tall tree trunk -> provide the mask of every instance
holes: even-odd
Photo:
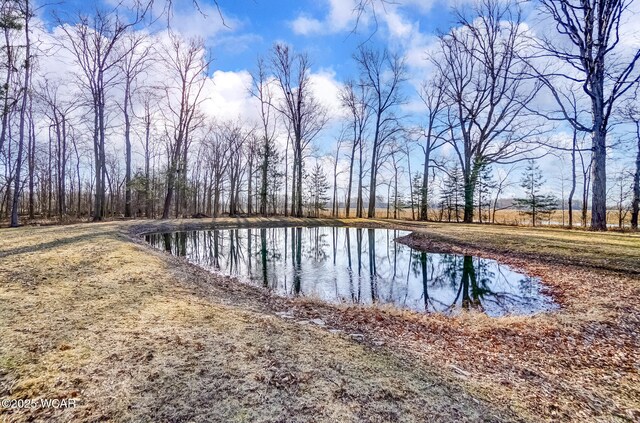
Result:
[[[570,192],[568,198],[568,211],[569,215],[568,224],[570,228],[573,227],[573,200],[576,189],[577,182],[576,169],[576,159],[577,137],[577,130],[573,129],[573,135],[571,156],[572,168],[571,167],[572,175],[572,184]]]
[[[284,187],[284,217],[288,216],[288,190],[287,185],[288,175],[289,165],[288,167],[289,147],[289,139],[290,137],[288,135],[285,150],[285,164]]]
[[[105,107],[104,76],[101,69],[98,73],[97,103],[95,106],[97,109],[97,117],[96,115],[97,124],[96,128],[97,134],[97,147],[96,170],[96,201],[93,221],[100,221],[104,218],[106,210],[106,184],[107,176],[106,172],[105,141]]]
[[[367,218],[375,218],[376,196],[377,174],[377,149],[374,144],[372,156],[370,183],[369,191],[370,193]]]
[[[33,220],[35,216],[35,185],[34,181],[35,171],[35,125],[33,117],[33,110],[32,97],[29,98],[29,119],[30,123],[28,137],[28,159],[29,177],[28,181],[29,189],[29,204],[28,209],[29,215],[29,219]]]
[[[59,206],[61,217],[65,216],[67,214],[66,193],[66,178],[67,156],[67,126],[66,117],[63,113],[61,116],[61,152],[60,175],[60,185]]]
[[[163,210],[162,219],[168,219],[169,217],[172,202],[174,193],[174,189],[177,173],[177,164],[178,158],[175,156],[179,156],[180,152],[179,143],[176,147],[176,151],[174,151],[167,177],[167,191],[164,202]]]
[[[607,231],[606,190],[606,130],[601,130],[596,123],[596,130],[594,131],[592,147],[593,151],[592,162],[592,200],[591,230]]]
[[[81,184],[80,161],[79,151],[78,150],[76,141],[75,136],[72,136],[72,141],[76,158],[76,169],[78,188],[78,192],[76,216],[78,219],[81,215],[81,196],[82,198],[81,191],[82,193]]]
[[[482,166],[480,158],[477,158],[472,162],[468,159],[465,168],[467,169],[463,172],[464,180],[464,208],[463,223],[473,223],[474,211],[474,195],[477,183],[479,171]]]
[[[425,149],[425,160],[423,168],[423,172],[421,192],[420,213],[420,218],[423,222],[428,220],[428,178],[430,158],[431,149],[427,146]]]
[[[473,200],[475,187],[471,179],[471,175],[465,176],[464,191],[464,208],[463,223],[473,223],[474,207]]]
[[[351,217],[350,216],[350,207],[352,190],[353,178],[353,168],[355,157],[355,150],[358,145],[354,142],[352,149],[350,158],[349,173],[348,183],[347,190],[347,194],[345,202],[345,213],[347,218]]]
[[[30,54],[30,41],[29,26],[30,18],[29,0],[25,0],[25,24],[24,28],[25,32],[25,64],[23,92],[22,102],[20,112],[19,126],[18,153],[16,161],[16,166],[13,197],[10,227],[17,227],[19,223],[18,218],[19,201],[21,190],[21,178],[22,158],[24,147],[25,124],[26,118],[28,93],[30,85],[30,75],[31,71]]]
[[[362,186],[363,178],[363,169],[364,165],[363,158],[363,147],[362,142],[360,142],[359,149],[359,161],[358,184],[357,201],[356,208],[356,212],[357,218],[363,218],[363,184]]]
[[[296,179],[297,177],[296,189],[297,193],[296,198],[296,217],[303,217],[302,198],[302,171],[303,167],[302,160],[302,153],[301,140],[297,140],[297,168]]]
[[[253,163],[254,159],[253,148],[255,147],[250,147],[249,155],[248,172],[247,198],[247,214],[254,214],[252,197],[253,193]]]
[[[637,152],[636,156],[635,169],[633,181],[633,200],[632,204],[631,225],[634,230],[638,230],[638,221],[640,210],[640,121],[636,123],[637,133],[636,132],[637,140]]]
[[[94,101],[94,132],[93,136],[94,146],[94,162],[95,182],[94,186],[95,190],[94,194],[93,215],[93,221],[97,221],[101,220],[100,204],[101,204],[100,194],[102,182],[101,173],[100,155],[99,138],[99,117],[97,100]]]
[[[126,77],[125,86],[123,112],[124,118],[125,158],[126,163],[125,176],[125,217],[128,218],[132,217],[131,204],[132,200],[131,187],[131,162],[132,158],[130,133],[131,123],[128,109],[130,100],[130,78]]]
[[[338,153],[336,153],[336,157],[335,159],[333,177],[334,175],[333,182],[333,190],[332,211],[332,217],[337,217],[338,215],[338,208],[337,187],[337,169]]]
[[[291,190],[291,208],[290,213],[292,217],[296,215],[295,210],[296,212],[296,177],[297,169],[295,151],[292,159],[293,159],[292,173]]]
[[[4,30],[6,51],[6,74],[4,84],[4,92],[2,109],[1,111],[2,115],[0,133],[0,152],[2,152],[5,144],[8,129],[10,106],[9,108],[10,90],[12,79],[12,74],[14,69],[13,56],[13,51],[9,35],[10,28],[7,25]]]
[[[268,184],[268,177],[269,161],[271,153],[271,149],[268,137],[265,129],[263,160],[261,166],[261,177],[260,196],[260,200],[259,213],[263,216],[267,215],[267,206]]]
[[[145,216],[150,219],[151,215],[151,204],[152,198],[150,190],[150,129],[151,121],[150,114],[151,113],[147,112],[145,120]]]

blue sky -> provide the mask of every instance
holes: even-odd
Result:
[[[391,12],[399,17],[403,23],[414,25],[413,30],[425,34],[435,34],[437,30],[447,30],[453,21],[450,4],[440,2],[433,4],[428,0],[414,0],[406,2],[403,6],[390,5],[386,10],[379,10],[377,30],[371,18],[359,26],[356,34],[351,33],[354,26],[353,20],[337,22],[332,13],[337,5],[345,11],[351,11],[350,0],[220,0],[220,6],[228,28],[223,27],[219,16],[216,12],[213,0],[198,0],[205,16],[198,13],[191,0],[174,0],[175,11],[174,18],[175,26],[205,38],[214,58],[214,70],[235,71],[254,68],[257,55],[266,53],[275,41],[284,41],[294,46],[295,50],[308,52],[315,69],[331,69],[336,73],[337,79],[342,80],[356,75],[351,56],[359,44],[366,40],[400,50],[404,47],[401,43],[393,43],[386,17]],[[107,8],[117,0],[92,1],[66,0],[59,3],[53,3],[42,10],[42,18],[52,24],[54,11],[60,16],[75,16],[78,11],[90,12],[95,6]],[[321,22],[323,28],[303,34],[296,30],[295,21],[300,18]]]

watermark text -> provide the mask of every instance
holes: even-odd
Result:
[[[37,399],[0,399],[0,409],[39,409],[52,408],[57,409],[70,408],[74,408],[78,405],[78,400],[74,398],[64,398],[60,399],[56,398],[52,399],[42,398]]]

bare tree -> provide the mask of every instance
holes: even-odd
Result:
[[[338,170],[341,148],[345,140],[345,136],[346,128],[342,126],[342,129],[337,141],[335,148],[335,154],[332,158],[333,170],[333,181],[332,204],[332,217],[338,217],[339,212],[338,187],[338,182],[337,184],[338,177],[342,172]]]
[[[31,44],[30,23],[33,15],[29,0],[24,0],[20,11],[24,20],[25,48],[23,85],[21,95],[21,101],[19,117],[18,151],[16,161],[16,173],[14,177],[14,185],[10,227],[17,227],[19,223],[18,216],[19,201],[22,187],[21,171],[22,167],[25,135],[25,129],[28,110],[28,102],[30,87],[30,79],[32,71],[33,61],[31,54]]]
[[[262,147],[262,162],[260,166],[261,176],[259,213],[263,215],[267,214],[268,191],[269,169],[271,165],[271,161],[275,155],[275,147],[274,143],[277,127],[277,117],[274,112],[273,103],[274,100],[273,85],[269,78],[267,71],[267,66],[263,58],[258,58],[257,73],[253,77],[253,86],[251,90],[251,94],[260,101],[260,108]]]
[[[380,165],[380,155],[386,143],[399,133],[402,129],[399,123],[399,119],[395,112],[398,107],[406,101],[400,90],[403,83],[406,79],[406,68],[404,58],[394,54],[390,54],[386,49],[380,52],[361,45],[354,58],[360,69],[362,84],[371,90],[371,100],[367,106],[371,109],[374,124],[371,156],[368,217],[371,218],[375,217],[377,176]]]
[[[127,53],[126,49],[119,52],[117,46],[128,30],[143,20],[146,13],[151,5],[147,4],[144,8],[136,8],[134,19],[129,22],[123,21],[116,11],[108,12],[97,10],[92,17],[80,16],[76,25],[70,25],[64,22],[58,16],[58,24],[66,36],[60,45],[72,53],[82,72],[81,85],[90,95],[94,117],[94,128],[93,135],[95,170],[95,200],[93,218],[95,222],[103,219],[105,211],[105,182],[107,174],[105,151],[106,123],[105,113],[106,105],[106,92],[116,79],[118,74],[113,71]]]
[[[640,57],[640,48],[625,57],[622,51],[625,47],[620,43],[620,27],[627,13],[630,1],[624,0],[541,0],[543,14],[551,19],[558,32],[554,37],[542,34],[537,42],[542,52],[536,59],[552,57],[560,66],[546,63],[533,69],[557,102],[561,116],[575,128],[592,134],[592,205],[591,228],[595,230],[607,230],[606,216],[606,165],[607,139],[612,111],[620,98],[640,80],[640,74],[635,67]],[[591,101],[591,118],[589,122],[580,121],[573,116],[560,92],[562,85],[568,85],[570,90],[575,84],[579,85]]]
[[[76,99],[65,99],[63,93],[66,87],[57,82],[53,82],[46,80],[38,86],[38,93],[37,97],[40,101],[44,109],[44,114],[50,119],[55,130],[56,148],[57,198],[58,215],[61,219],[67,214],[66,191],[66,183],[67,163],[69,156],[69,150],[68,136],[71,128],[70,115],[79,105]]]
[[[272,67],[282,93],[283,102],[275,106],[290,125],[293,150],[293,173],[294,177],[292,185],[292,216],[303,217],[302,191],[303,159],[304,150],[325,126],[327,121],[327,111],[316,99],[311,91],[310,70],[309,60],[307,54],[294,54],[288,45],[276,44],[273,49],[272,58]]]
[[[209,187],[209,191],[207,204],[207,212],[211,214],[215,217],[219,217],[221,210],[221,198],[223,187],[223,179],[227,173],[227,169],[230,163],[229,156],[231,152],[229,147],[231,126],[227,124],[216,125],[210,123],[207,133],[204,138],[204,142],[208,145],[208,160],[211,171],[211,181]]]
[[[3,1],[0,7],[0,12],[2,19],[0,23],[4,37],[4,43],[3,50],[5,54],[5,60],[3,64],[5,68],[5,77],[0,92],[2,95],[2,106],[0,124],[0,151],[3,153],[9,127],[9,115],[13,105],[17,103],[19,99],[12,89],[14,85],[14,75],[17,68],[16,57],[18,48],[14,42],[17,31],[22,30],[22,22],[23,18],[20,13],[19,2],[15,1]]]
[[[362,162],[362,156],[364,137],[371,114],[371,110],[368,105],[370,101],[370,91],[367,85],[363,83],[357,83],[348,80],[340,92],[341,105],[348,110],[351,128],[353,132],[353,136],[351,144],[349,174],[345,204],[345,212],[347,219],[350,215],[350,210],[352,194],[354,161],[357,149],[360,154],[359,170],[358,175],[358,197],[357,217],[362,217],[361,213],[362,205],[362,179],[363,175]]]
[[[451,144],[459,161],[463,175],[465,199],[464,210],[464,223],[473,223],[475,187],[479,171],[483,165],[512,162],[521,159],[530,148],[527,141],[538,134],[539,128],[527,113],[526,106],[535,96],[539,87],[526,79],[526,64],[520,57],[526,43],[519,9],[511,4],[494,0],[484,0],[474,7],[470,16],[458,11],[459,27],[440,37],[439,51],[432,57],[432,62],[444,79],[446,101],[452,105],[448,111],[451,128]]]
[[[141,138],[142,150],[144,161],[144,185],[145,207],[145,215],[148,219],[153,213],[154,197],[152,194],[152,159],[155,155],[156,146],[152,139],[152,125],[154,121],[154,117],[157,111],[156,106],[160,100],[160,96],[150,87],[146,87],[140,94],[140,100],[142,108],[140,115],[135,117],[142,123],[144,135]],[[132,110],[134,116],[136,111]]]
[[[125,217],[132,217],[131,203],[132,199],[131,180],[132,173],[131,169],[132,153],[131,133],[132,121],[131,110],[133,107],[133,99],[135,92],[139,87],[136,83],[138,78],[153,59],[150,54],[151,48],[146,34],[138,32],[129,32],[123,39],[119,47],[122,51],[120,52],[121,60],[117,64],[122,77],[123,93],[123,100],[120,106],[124,117],[125,161]]]
[[[168,219],[175,189],[176,180],[182,175],[186,175],[186,160],[190,134],[197,122],[197,111],[202,99],[202,92],[205,80],[205,72],[209,63],[204,57],[203,41],[199,39],[193,39],[185,40],[174,34],[170,34],[170,41],[164,52],[165,63],[171,75],[165,87],[167,112],[165,116],[169,122],[167,130],[169,137],[169,165],[167,171],[167,190],[164,202],[162,218]]]
[[[420,201],[420,218],[424,221],[428,220],[428,213],[429,171],[432,159],[432,154],[445,143],[443,136],[448,130],[447,125],[442,125],[442,112],[446,112],[445,95],[445,79],[443,75],[437,74],[432,79],[424,82],[420,91],[420,96],[426,108],[426,123],[422,135],[426,138],[422,147],[424,155],[424,160]]]
[[[638,223],[640,211],[640,114],[639,91],[637,88],[632,97],[625,106],[623,110],[624,117],[631,122],[634,127],[635,131],[636,156],[635,161],[635,167],[633,171],[632,197],[631,218],[631,225],[634,230],[638,230]]]

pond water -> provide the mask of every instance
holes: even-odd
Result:
[[[464,309],[475,309],[492,316],[515,314],[530,314],[555,308],[552,299],[541,291],[543,287],[539,280],[516,271],[493,260],[467,256],[418,251],[393,240],[409,232],[396,230],[335,227],[297,227],[289,228],[222,229],[152,234],[145,239],[155,247],[185,258],[190,262],[208,270],[236,277],[246,282],[266,287],[279,295],[313,297],[332,303],[385,304],[421,312],[457,313]]]

